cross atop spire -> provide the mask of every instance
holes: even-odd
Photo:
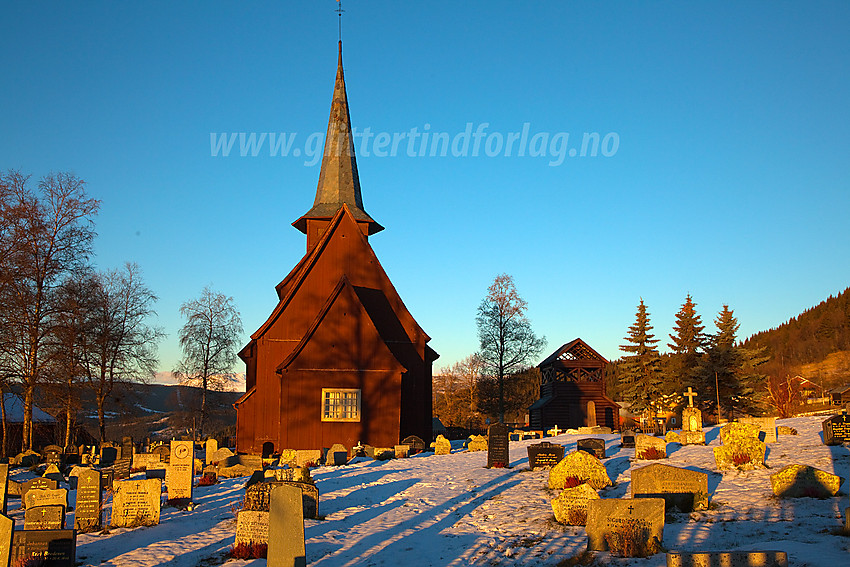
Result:
[[[319,180],[313,207],[291,225],[308,235],[308,249],[312,240],[308,231],[308,220],[329,221],[343,204],[347,205],[358,224],[365,224],[364,233],[369,236],[384,229],[369,216],[363,208],[360,185],[356,162],[342,61],[342,44],[340,40],[337,72]]]

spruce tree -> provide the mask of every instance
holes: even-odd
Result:
[[[755,369],[769,359],[764,354],[764,349],[746,349],[737,343],[737,332],[740,326],[731,309],[725,304],[714,323],[719,331],[710,337],[705,355],[701,362],[699,371],[701,387],[705,393],[711,392],[713,396],[703,396],[703,407],[711,414],[717,414],[717,400],[719,399],[721,412],[725,412],[731,419],[736,413],[752,414],[761,412],[759,388],[765,377]]]
[[[630,403],[630,409],[633,413],[637,413],[653,409],[653,404],[659,400],[662,394],[662,377],[660,369],[660,357],[655,345],[658,341],[651,332],[653,328],[649,322],[649,315],[641,298],[636,315],[636,323],[631,326],[625,339],[629,344],[623,345],[619,348],[628,354],[622,358],[619,368],[620,392],[623,400]]]
[[[695,309],[696,305],[688,293],[686,299],[676,316],[676,321],[673,328],[674,333],[670,335],[672,342],[667,345],[671,350],[671,371],[668,382],[665,386],[665,393],[669,394],[682,391],[681,389],[690,386],[700,389],[699,370],[700,360],[706,344],[706,338],[703,332],[705,327]]]

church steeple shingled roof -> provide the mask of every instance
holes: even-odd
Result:
[[[306,234],[307,230],[307,219],[325,219],[330,220],[341,207],[346,204],[355,220],[368,222],[368,234],[378,233],[384,228],[367,214],[363,208],[361,190],[356,161],[342,62],[342,43],[340,40],[337,72],[321,168],[314,205],[310,210],[291,225]]]

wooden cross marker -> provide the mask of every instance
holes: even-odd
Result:
[[[697,396],[697,393],[692,391],[691,387],[689,386],[686,392],[684,393],[685,397],[687,397],[689,401],[689,407],[694,407],[693,404],[693,398]]]

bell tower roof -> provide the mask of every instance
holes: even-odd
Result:
[[[376,233],[384,228],[367,214],[363,207],[360,184],[357,167],[342,62],[342,41],[339,45],[338,65],[321,167],[315,199],[311,209],[291,225],[307,234],[307,219],[330,220],[345,203],[355,220],[368,224],[367,236]]]

